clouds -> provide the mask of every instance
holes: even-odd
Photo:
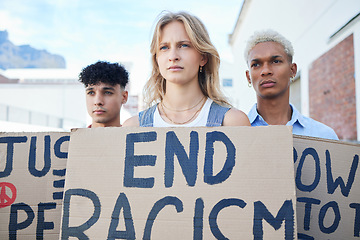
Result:
[[[28,44],[39,49],[45,49],[52,53],[60,54],[65,57],[68,68],[76,68],[80,69],[98,60],[117,61],[134,61],[133,71],[137,71],[135,75],[144,75],[136,77],[146,79],[150,70],[149,64],[150,62],[149,47],[155,22],[162,10],[178,11],[184,10],[194,14],[202,20],[210,33],[210,37],[222,56],[229,48],[227,44],[227,35],[232,32],[243,1],[235,0],[220,1],[214,0],[199,1],[185,0],[177,2],[161,0],[155,0],[151,1],[143,0],[128,1],[110,0],[99,1],[95,0],[63,0],[59,1],[49,0],[34,0],[30,1],[16,0],[2,0],[2,6],[0,10],[0,29],[8,30],[10,40],[17,44]]]

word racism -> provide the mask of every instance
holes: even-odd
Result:
[[[6,133],[0,135],[0,160],[1,158],[0,185],[1,189],[0,194],[0,217],[3,221],[7,220],[7,224],[1,224],[0,229],[0,239],[17,239],[25,236],[34,235],[33,239],[44,239],[48,236],[53,236],[59,233],[64,184],[65,182],[65,171],[69,138],[69,133],[53,133],[49,134],[41,133]]]
[[[93,226],[99,218],[101,213],[101,206],[99,197],[95,192],[84,189],[69,189],[65,193],[62,232],[62,239],[67,239],[70,237],[76,237],[80,239],[87,239],[88,237],[84,232]],[[210,186],[223,183],[229,179],[235,166],[236,147],[231,141],[223,132],[214,131],[206,133],[205,157],[203,170],[204,176],[203,181]],[[196,131],[190,132],[190,137],[189,156],[186,152],[184,147],[173,131],[166,132],[165,149],[165,153],[164,188],[172,188],[174,184],[174,156],[177,156],[179,164],[188,187],[194,187],[196,184],[198,169],[199,137]],[[126,135],[126,151],[123,182],[123,188],[125,192],[127,188],[154,188],[155,177],[145,178],[138,178],[134,177],[135,168],[141,166],[156,166],[157,155],[134,155],[135,143],[139,144],[147,142],[155,142],[157,139],[157,132],[144,132],[142,133],[134,133]],[[257,201],[253,203],[253,234],[255,239],[263,239],[263,230],[262,221],[266,220],[275,230],[279,229],[283,221],[285,222],[285,239],[294,239],[294,212],[293,205],[291,200],[285,200],[275,218],[262,201]],[[135,239],[134,221],[132,217],[132,212],[129,200],[125,193],[121,192],[118,197],[111,215],[107,239]],[[79,226],[75,227],[69,227],[69,219],[71,206],[70,201],[73,196],[79,196],[90,199],[93,205],[94,212],[88,220]],[[172,196],[167,196],[155,202],[148,215],[143,233],[143,239],[150,239],[151,235],[152,227],[156,221],[158,216],[162,209],[169,205],[173,205],[178,213],[184,211],[184,203],[178,197]],[[247,204],[244,200],[237,198],[230,198],[226,199],[222,199],[213,206],[208,217],[210,230],[215,238],[220,239],[226,238],[221,231],[217,223],[220,212],[225,208],[232,206],[245,208]],[[203,198],[197,198],[193,207],[194,215],[192,220],[193,224],[193,235],[194,239],[203,239],[204,217],[204,207],[205,203]],[[225,145],[224,163],[222,169],[214,176],[213,171],[214,154],[216,150],[214,147],[214,142],[220,142]],[[121,211],[123,211],[123,215],[126,231],[117,231]]]
[[[287,144],[288,149],[281,151],[265,149],[261,155],[257,152],[247,153],[246,149],[253,148],[257,140],[249,145],[239,136],[243,135],[248,141],[250,128],[240,129],[205,128],[193,130],[155,129],[150,131],[128,132],[124,130],[113,130],[89,131],[85,129],[79,129],[71,135],[67,172],[67,182],[64,200],[61,239],[73,237],[80,239],[142,239],[174,238],[174,231],[179,232],[178,239],[207,239],[211,238],[230,239],[240,235],[258,239],[271,235],[286,239],[293,239],[296,235],[295,208],[295,193],[292,156],[292,137],[287,128],[282,129],[280,136]],[[288,168],[284,178],[284,189],[278,188],[278,172],[274,167],[269,171],[273,164],[282,169]],[[273,156],[276,161],[265,167],[261,162],[267,156]],[[280,194],[274,198],[273,192],[265,191],[271,186]],[[119,189],[116,196],[103,186],[109,186],[113,189]],[[267,186],[258,187],[256,181],[251,182],[254,177]],[[105,174],[93,175],[100,167]],[[97,149],[106,147],[107,151],[99,153]],[[87,168],[82,171],[78,169],[86,163]],[[146,193],[146,200],[138,197]],[[82,212],[87,212],[87,217],[81,217]],[[251,162],[252,168],[247,167],[246,162]]]

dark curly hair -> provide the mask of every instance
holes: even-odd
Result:
[[[117,63],[111,63],[103,61],[99,61],[94,64],[92,64],[82,69],[81,73],[79,75],[79,81],[87,87],[90,85],[96,85],[100,83],[105,83],[109,84],[113,86],[117,84],[124,88],[128,82],[129,78],[129,74],[125,68],[121,65]]]

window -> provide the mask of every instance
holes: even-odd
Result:
[[[233,85],[233,80],[231,79],[223,79],[223,87],[232,87]]]

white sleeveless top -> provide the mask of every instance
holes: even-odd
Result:
[[[154,113],[154,116],[153,127],[191,127],[206,126],[209,113],[211,105],[213,101],[209,98],[208,97],[205,103],[197,117],[193,121],[186,124],[173,124],[165,122],[160,115],[159,111],[157,107]]]

